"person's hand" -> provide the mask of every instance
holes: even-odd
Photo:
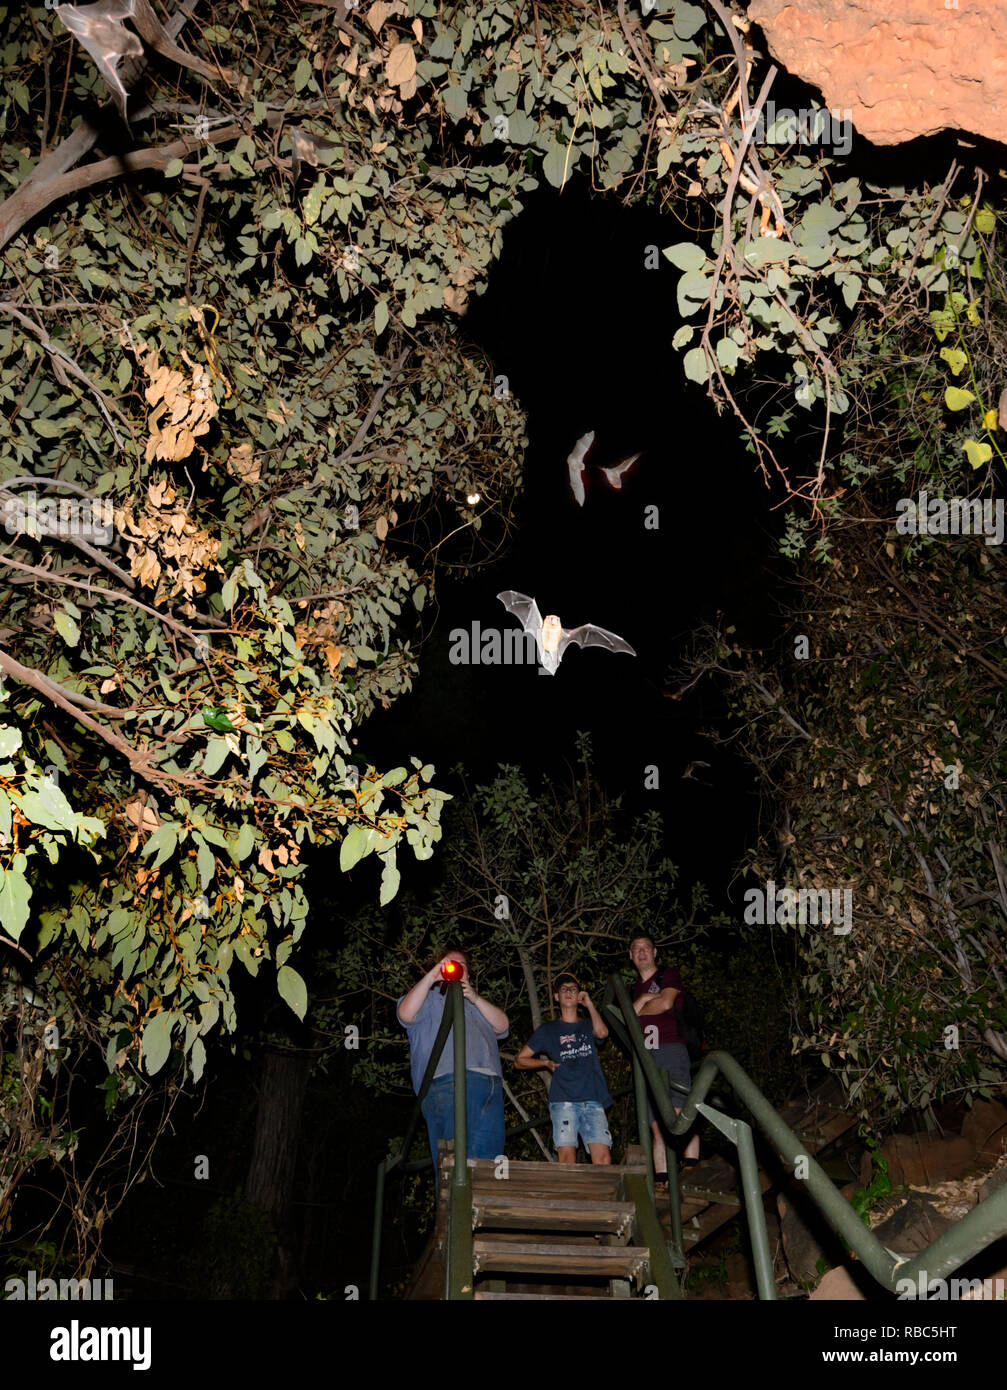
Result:
[[[553,1074],[560,1065],[560,1063],[548,1058],[544,1061],[546,1066]]]
[[[461,985],[464,998],[474,1003],[478,997],[477,992],[475,991],[466,975],[461,981]]]
[[[577,1003],[586,1007],[590,1006],[591,1002],[589,994],[587,990],[581,990],[577,996]]]

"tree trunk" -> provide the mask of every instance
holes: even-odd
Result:
[[[311,1059],[303,1054],[266,1050],[263,1055],[263,1067],[254,1143],[245,1192],[246,1200],[268,1214],[276,1234],[277,1246],[273,1275],[271,1297],[279,1299],[288,1297],[297,1279],[295,1252],[296,1246],[289,1209],[294,1187],[304,1101]]]

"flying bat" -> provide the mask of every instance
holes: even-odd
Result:
[[[290,125],[289,129],[291,142],[291,173],[295,184],[299,177],[303,163],[317,169],[320,165],[319,153],[340,148],[338,142],[319,137],[306,130]]]
[[[143,55],[143,45],[135,33],[125,27],[124,20],[131,19],[148,45],[163,56],[212,80],[232,81],[235,77],[231,70],[210,63],[178,47],[153,10],[148,0],[98,0],[93,4],[79,6],[61,4],[54,7],[64,25],[78,40],[94,61],[124,119],[128,94],[119,71],[120,64]]]
[[[143,47],[139,38],[124,26],[123,20],[134,16],[135,0],[100,0],[93,4],[77,7],[65,4],[56,7],[56,11],[63,23],[93,59],[125,120],[128,94],[117,69],[120,62],[143,55]]]
[[[574,629],[564,629],[557,615],[547,615],[543,620],[535,599],[514,591],[505,591],[497,595],[507,610],[518,618],[524,630],[533,633],[542,666],[550,675],[554,675],[569,644],[574,642],[583,647],[597,645],[614,652],[623,652],[636,656],[635,650],[618,635],[592,624],[586,624]]]
[[[583,506],[585,501],[584,472],[587,466],[586,457],[593,447],[595,438],[595,431],[590,431],[579,438],[567,458],[570,485],[574,496],[579,505]],[[599,468],[607,481],[615,490],[622,490],[622,476],[640,457],[642,453],[638,452],[621,459],[608,467]]]

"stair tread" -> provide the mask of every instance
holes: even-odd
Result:
[[[492,1236],[482,1235],[473,1238],[474,1273],[481,1274],[490,1271],[516,1273],[587,1274],[610,1278],[617,1277],[636,1278],[650,1263],[650,1253],[647,1247],[630,1246],[523,1241],[495,1241]]]
[[[567,1301],[613,1301],[610,1296],[605,1295],[571,1294],[539,1294],[496,1292],[484,1292],[477,1290],[474,1296],[475,1300],[486,1301],[544,1300],[555,1301],[560,1300]],[[645,1301],[640,1298],[629,1301]]]
[[[624,1215],[633,1213],[635,1209],[633,1203],[627,1201],[569,1197],[543,1197],[520,1193],[476,1193],[473,1200],[480,1205],[505,1209],[520,1207],[548,1212],[581,1211],[587,1210],[601,1214]]]
[[[473,1229],[482,1230],[501,1227],[519,1231],[584,1232],[603,1233],[624,1241],[629,1241],[636,1210],[631,1202],[605,1201],[589,1196],[584,1200],[550,1197],[529,1197],[519,1194],[493,1193],[473,1196]]]
[[[578,1180],[630,1173],[645,1173],[645,1166],[638,1164],[624,1165],[583,1163],[563,1164],[541,1160],[525,1160],[507,1159],[508,1169],[511,1176],[536,1175],[544,1173],[558,1174]],[[468,1159],[468,1165],[473,1174],[494,1173],[498,1167],[499,1159]],[[441,1166],[452,1167],[454,1156],[450,1153],[442,1155]]]

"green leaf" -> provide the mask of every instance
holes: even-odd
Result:
[[[197,1037],[193,1044],[190,1055],[190,1064],[193,1080],[197,1082],[201,1079],[206,1061],[206,1053],[205,1046],[201,1038]]]
[[[232,858],[238,864],[248,857],[254,845],[256,830],[255,825],[250,822],[244,822],[241,827],[231,850]]]
[[[729,337],[719,339],[716,345],[716,355],[726,374],[733,374],[739,360],[740,350],[737,344]]]
[[[45,779],[39,785],[37,790],[27,790],[20,795],[19,802],[21,811],[33,823],[52,830],[69,832],[72,836],[77,831],[77,817],[63,793],[55,783]]]
[[[683,272],[688,271],[696,271],[706,264],[707,258],[705,251],[695,243],[681,242],[662,249],[662,255]]]
[[[678,0],[674,7],[673,25],[675,33],[682,39],[690,39],[703,25],[706,21],[706,14],[702,7]]]
[[[954,376],[958,376],[964,369],[968,362],[967,354],[959,349],[946,347],[941,349],[940,354],[941,359],[947,362]]]
[[[553,187],[560,188],[563,184],[566,167],[566,149],[553,137],[544,158],[542,167],[545,177]]]
[[[677,295],[679,311],[684,317],[695,312],[706,304],[712,279],[697,271],[688,271],[678,280]]]
[[[279,994],[291,1008],[300,1020],[304,1019],[307,1006],[307,992],[305,983],[299,973],[288,965],[283,965],[279,970],[277,976],[277,985]]]
[[[183,172],[183,160],[179,158],[175,158],[170,161],[165,168],[164,175],[167,178],[176,178]]]
[[[234,727],[221,706],[203,707],[202,712],[202,717],[206,725],[218,732],[235,732]]]
[[[340,849],[340,870],[345,872],[352,868],[369,851],[368,834],[366,827],[359,825],[353,825],[344,837]]]
[[[381,879],[379,902],[381,906],[387,905],[395,896],[398,890],[400,879],[400,875],[396,865],[394,848],[385,858],[384,866]]]
[[[214,877],[216,869],[216,863],[215,858],[209,848],[200,836],[194,835],[194,840],[197,846],[197,865],[200,877],[200,884],[201,890],[205,890]]]
[[[224,738],[212,738],[208,741],[203,764],[203,773],[208,776],[212,776],[216,774],[229,756],[231,751]]]
[[[376,302],[374,312],[374,329],[376,337],[381,335],[387,326],[389,319],[389,312],[387,300],[383,299]]]
[[[0,926],[13,941],[17,942],[28,920],[31,888],[22,874],[11,869],[0,869]]]
[[[171,1033],[174,1020],[173,1014],[168,1011],[161,1011],[144,1028],[142,1039],[144,1061],[148,1075],[153,1076],[161,1069],[168,1057],[171,1049]]]
[[[985,235],[992,233],[995,227],[996,221],[995,214],[988,208],[983,208],[976,215],[974,225],[979,232]]]
[[[977,398],[970,390],[951,386],[945,390],[945,403],[950,410],[957,411],[962,410]]]
[[[157,856],[152,867],[158,867],[174,853],[177,847],[178,837],[178,827],[172,823],[163,823],[149,838],[141,851],[141,857],[147,857],[156,850]]]
[[[701,347],[691,349],[685,355],[683,361],[684,370],[688,379],[701,384],[708,380],[709,370],[705,350]]]
[[[992,456],[992,448],[988,443],[975,441],[970,439],[964,442],[962,446],[965,451],[973,469],[978,468],[989,462]]]
[[[80,629],[69,614],[62,610],[54,613],[53,618],[55,628],[67,645],[73,647],[77,645],[80,637]]]
[[[307,225],[314,225],[318,220],[321,210],[322,202],[326,192],[324,179],[320,176],[304,198],[302,206],[303,217]]]
[[[754,268],[760,268],[767,263],[787,261],[797,250],[790,241],[781,238],[767,237],[757,237],[750,243],[744,254],[744,262]]]
[[[0,726],[0,758],[8,758],[22,746],[22,734],[18,729],[7,726]]]

